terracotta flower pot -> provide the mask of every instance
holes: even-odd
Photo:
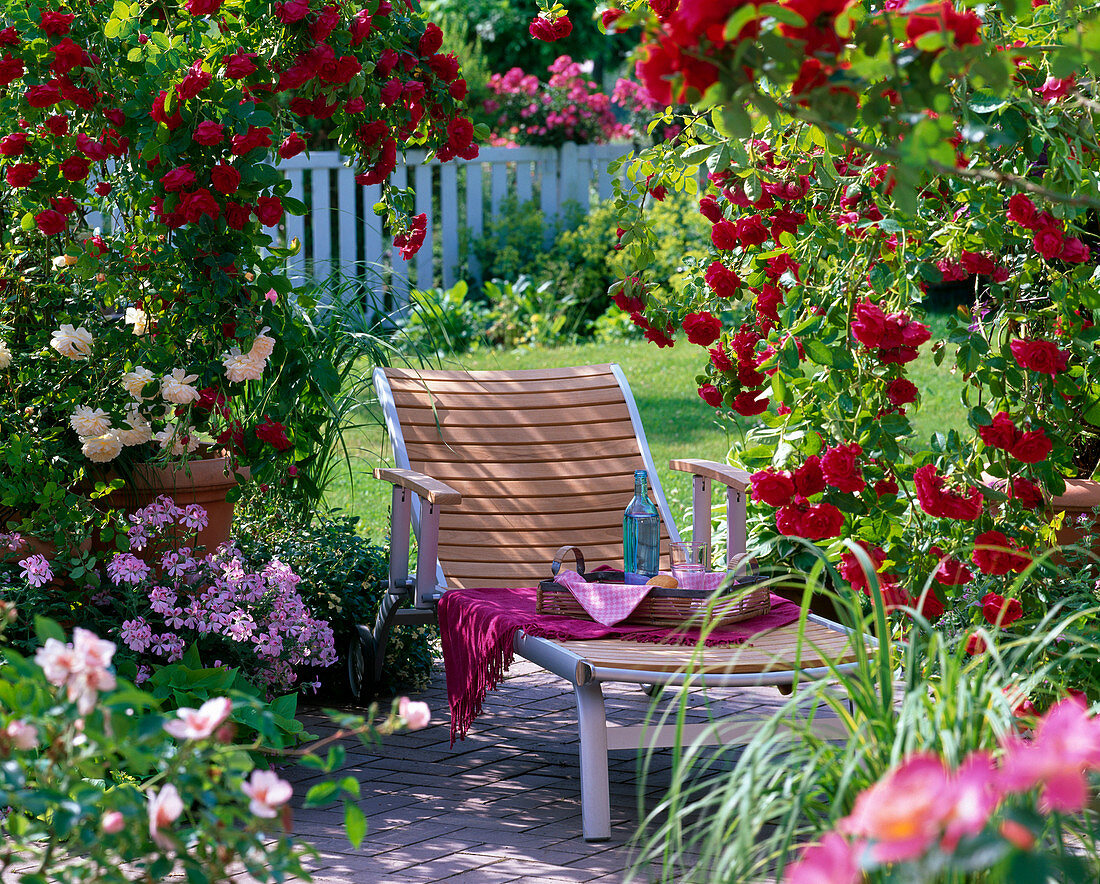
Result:
[[[1100,506],[1100,480],[1078,479],[1066,479],[1066,490],[1064,494],[1054,497],[1051,501],[1051,507],[1054,512],[1064,512],[1066,516],[1062,527],[1058,532],[1058,541],[1060,545],[1078,544],[1091,549],[1094,555],[1100,556],[1100,518],[1092,512],[1094,507]],[[1088,517],[1084,524],[1079,524],[1081,515]]]
[[[207,511],[208,526],[197,534],[195,544],[212,551],[231,538],[234,503],[226,500],[227,493],[238,484],[236,477],[229,470],[227,457],[221,456],[188,461],[186,466],[162,466],[141,463],[134,468],[128,488],[118,493],[119,498],[112,501],[131,510],[146,506],[159,496],[167,494],[181,507],[198,503]],[[239,468],[238,472],[246,481],[249,476],[247,468]]]

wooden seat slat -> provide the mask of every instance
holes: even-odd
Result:
[[[577,416],[575,411],[567,409],[548,409],[532,408],[521,411],[485,410],[472,410],[449,407],[429,408],[408,408],[408,417],[402,421],[403,427],[424,426],[432,427],[507,428],[553,426],[576,426]],[[601,423],[629,422],[630,416],[624,403],[609,404],[601,408],[598,415]]]
[[[486,497],[478,497],[465,493],[460,508],[456,508],[454,512],[473,517],[489,514],[523,515],[530,513],[559,514],[582,513],[604,511],[620,502],[622,493],[617,491],[610,494],[591,495],[575,494],[529,496],[521,499],[497,495]]]
[[[411,468],[445,481],[442,473],[446,472],[454,478],[503,475],[531,478],[552,478],[565,474],[592,476],[612,475],[626,473],[628,483],[635,467],[642,468],[641,455],[631,451],[633,440],[618,440],[613,443],[554,443],[550,445],[477,446],[468,444],[459,449],[450,449],[440,445],[410,444],[408,448]],[[428,453],[438,451],[439,458],[425,457]],[[471,468],[480,472],[470,473]]]
[[[527,514],[488,513],[480,515],[474,520],[457,511],[449,511],[445,509],[442,514],[440,524],[441,530],[478,531],[511,531],[531,535],[532,542],[539,543],[539,538],[562,532],[577,532],[568,538],[568,543],[582,543],[596,531],[618,531],[621,539],[622,515],[616,511],[595,511],[588,513],[549,514],[545,513]]]
[[[596,442],[608,439],[620,439],[633,438],[634,432],[630,421],[615,421],[583,423],[574,425],[561,425],[542,427],[478,429],[474,428],[425,426],[403,426],[402,431],[407,443],[430,443],[447,444],[453,447],[471,443],[487,446],[565,442]]]
[[[434,382],[456,381],[465,384],[503,381],[524,384],[534,381],[550,379],[556,380],[574,378],[599,377],[608,377],[614,379],[610,362],[590,365],[530,370],[480,370],[476,371],[428,369],[424,370],[413,368],[390,367],[385,370],[392,386],[408,380],[420,381],[424,379]]]
[[[427,391],[422,388],[416,391],[408,390],[394,391],[394,401],[400,409],[425,410],[448,408],[489,413],[498,412],[511,413],[529,408],[551,411],[556,410],[579,412],[594,411],[623,401],[621,390],[616,386],[602,386],[578,390],[564,390],[559,387],[533,395],[517,393],[476,393],[440,390]]]

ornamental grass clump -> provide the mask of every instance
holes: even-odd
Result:
[[[439,52],[443,33],[406,4],[251,0],[74,4],[60,1],[47,4],[7,3],[0,18],[0,174],[8,185],[0,198],[0,435],[6,442],[0,469],[0,527],[51,536],[74,546],[89,535],[108,483],[126,475],[135,463],[200,457],[204,443],[229,454],[233,469],[248,465],[261,483],[292,478],[298,438],[307,452],[320,427],[294,423],[296,401],[305,386],[330,399],[338,390],[338,373],[326,358],[304,359],[298,347],[304,334],[285,260],[303,244],[280,241],[285,215],[303,213],[278,165],[309,150],[309,125],[322,119],[361,184],[386,184],[403,146],[424,147],[442,159],[477,156],[474,127],[461,113],[466,87],[454,55]],[[411,195],[382,187],[380,201],[407,260],[423,243],[425,218],[411,218]]]
[[[151,666],[181,660],[187,647],[195,645],[201,665],[233,667],[271,696],[317,685],[300,683],[297,670],[306,667],[327,667],[336,661],[333,632],[328,623],[313,616],[296,590],[299,579],[293,570],[274,558],[257,571],[249,569],[240,551],[228,544],[209,554],[185,544],[207,522],[202,506],[178,507],[165,495],[127,518],[130,552],[114,554],[106,569],[112,587],[95,599],[119,625],[111,630],[139,663],[138,682],[150,676]]]

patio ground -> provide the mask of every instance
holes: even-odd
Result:
[[[449,721],[443,672],[437,670],[428,689],[415,697],[430,704],[434,718],[428,729],[386,736],[381,746],[366,747],[348,740],[346,773],[355,774],[362,786],[361,806],[369,820],[369,831],[360,849],[351,848],[343,832],[342,808],[295,809],[294,830],[321,852],[313,865],[316,884],[348,884],[352,882],[448,882],[452,884],[504,884],[508,882],[623,882],[634,855],[630,842],[639,825],[637,753],[611,753],[612,839],[591,845],[582,840],[576,714],[573,695],[564,681],[518,659],[505,682],[487,698],[484,711],[465,740],[449,748]],[[709,699],[713,713],[725,715],[753,711],[763,714],[782,700],[775,688],[716,692]],[[635,723],[644,719],[649,700],[636,686],[606,685],[608,720]],[[659,750],[653,758],[646,786],[646,805],[651,807],[667,787],[672,750]],[[311,731],[323,737],[334,729],[319,710],[306,709],[301,716]],[[318,773],[299,768],[281,773],[295,782],[299,800]],[[691,720],[706,721],[708,698],[698,692],[692,698]]]

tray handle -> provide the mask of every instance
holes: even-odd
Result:
[[[555,555],[550,568],[552,576],[556,577],[566,556],[571,552],[574,554],[577,568],[577,573],[583,576],[585,569],[585,561],[582,553],[578,547],[570,545],[560,547]]]

